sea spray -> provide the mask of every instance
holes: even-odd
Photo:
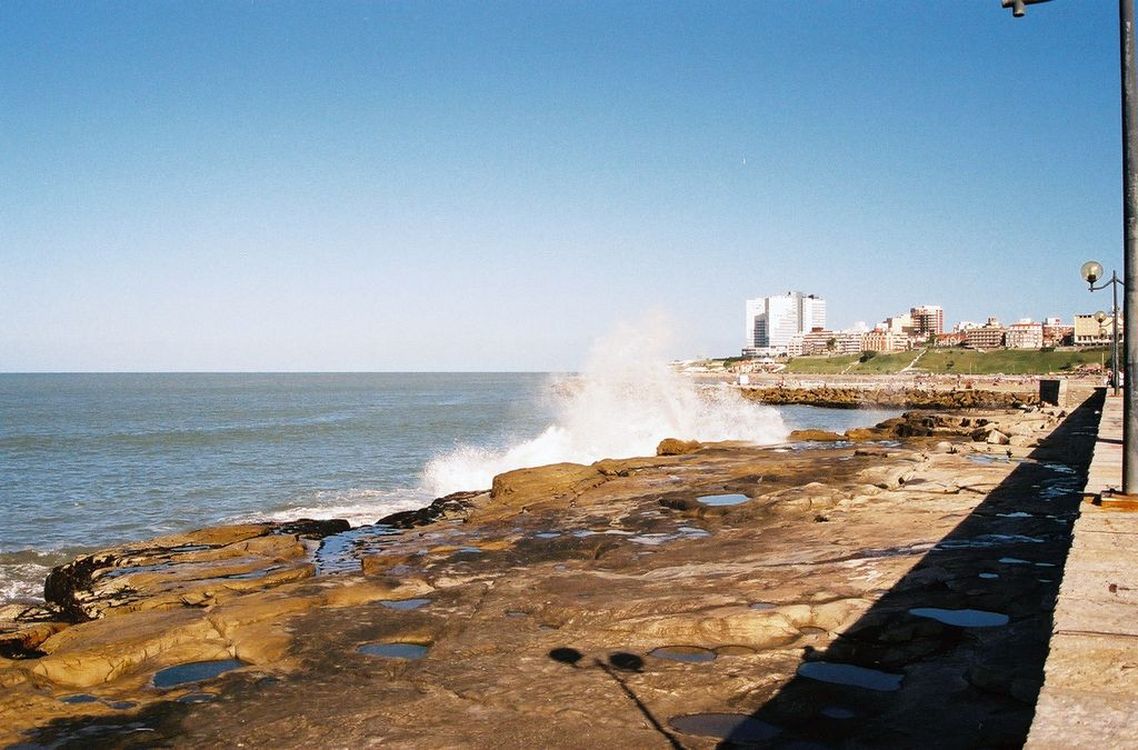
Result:
[[[605,458],[654,455],[657,444],[666,437],[707,441],[738,440],[764,445],[784,440],[788,431],[777,410],[744,400],[729,386],[703,387],[670,369],[661,353],[667,337],[659,320],[644,326],[621,325],[614,333],[596,342],[581,375],[555,377],[550,388],[555,400],[553,421],[538,436],[504,448],[463,445],[429,461],[422,474],[422,488],[437,497],[455,491],[488,488],[494,475],[517,468],[562,462],[589,463]]]

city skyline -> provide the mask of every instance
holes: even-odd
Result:
[[[828,325],[826,319],[826,298],[820,294],[797,290],[744,300],[744,334],[740,353],[743,358],[766,359],[780,357],[902,351],[933,345],[937,347],[960,346],[979,348],[1041,349],[1062,346],[1101,345],[1110,341],[1112,328],[1104,311],[1073,313],[1069,324],[1061,316],[1045,315],[1039,321],[1031,316],[1020,316],[1004,322],[994,315],[985,316],[984,322],[958,320],[950,325],[943,305],[922,303],[869,325],[865,320],[846,326]],[[1123,332],[1123,321],[1118,319],[1119,333]]]
[[[676,325],[668,356],[738,351],[737,301],[771,286],[822,290],[832,322],[874,321],[908,308],[914,298],[942,301],[955,319],[1063,315],[1107,306],[1079,280],[1078,267],[1090,257],[1121,271],[1121,197],[1116,16],[1108,4],[1050,2],[1014,22],[996,0],[922,5],[773,2],[711,8],[675,2],[639,6],[616,3],[249,4],[45,3],[0,5],[1,179],[0,208],[0,370],[576,370],[593,341],[650,310],[666,310]]]

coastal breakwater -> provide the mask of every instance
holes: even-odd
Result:
[[[8,611],[0,670],[0,742],[31,746],[354,746],[381,741],[385,747],[714,747],[722,743],[856,743],[890,747],[1022,745],[1035,706],[1051,618],[1096,418],[1094,401],[1070,412],[1051,407],[914,413],[828,441],[803,439],[765,448],[736,443],[670,442],[657,456],[522,469],[497,476],[491,489],[443,498],[427,509],[366,527],[249,525],[217,528],[104,550],[53,572],[49,607]]]
[[[1038,403],[1038,394],[1028,390],[940,389],[915,387],[879,386],[870,385],[866,387],[744,387],[739,390],[746,399],[775,406],[797,404],[834,408],[866,408],[871,407],[946,410],[969,409],[1003,409]]]

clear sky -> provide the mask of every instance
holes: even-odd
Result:
[[[831,328],[876,321],[917,304],[941,304],[948,321],[1063,316],[1109,307],[1108,292],[1090,295],[1077,275],[1089,257],[1122,271],[1117,5],[1107,0],[1053,0],[1014,20],[995,0],[755,0],[751,2],[149,2],[0,2],[0,370],[572,370],[580,366],[592,340],[651,309],[666,311],[677,327],[669,356],[736,354],[742,345],[744,299],[798,288],[827,298]]]

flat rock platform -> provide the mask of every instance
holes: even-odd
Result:
[[[776,446],[664,441],[657,456],[523,469],[497,476],[491,489],[454,495],[358,529],[328,521],[219,527],[102,550],[54,570],[45,586],[47,605],[0,608],[0,745],[21,748],[161,747],[406,748],[998,748],[1052,741],[1038,723],[1036,706],[1114,706],[1106,702],[1075,703],[1056,678],[1062,671],[1053,639],[1119,641],[1087,618],[1102,601],[1133,600],[1125,579],[1109,574],[1117,590],[1087,589],[1088,608],[1055,606],[1088,476],[1103,397],[1099,392],[1080,404],[917,412],[845,435],[803,434]],[[1107,690],[1128,678],[1125,657],[1110,655],[1088,663],[1084,685]],[[1119,539],[1099,530],[1100,546]]]

